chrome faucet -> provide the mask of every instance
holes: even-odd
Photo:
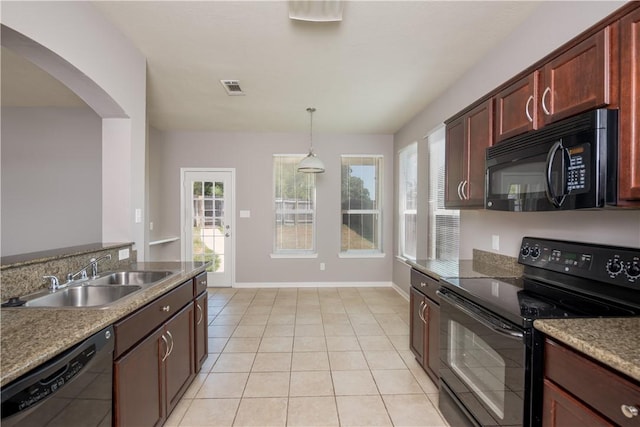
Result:
[[[46,275],[42,277],[45,280],[49,280],[49,288],[51,291],[55,291],[59,289],[60,286],[59,281],[57,277],[52,275]]]
[[[91,268],[92,273],[91,278],[94,279],[97,277],[98,271],[98,261],[105,259],[111,260],[111,254],[107,254],[103,256],[96,259],[97,258],[92,258],[90,259],[90,263],[89,265]]]

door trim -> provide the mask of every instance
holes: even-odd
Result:
[[[213,173],[220,172],[230,172],[232,180],[231,185],[231,198],[230,209],[233,220],[231,233],[232,257],[232,261],[230,266],[231,270],[231,287],[236,287],[236,232],[237,229],[236,224],[237,219],[236,214],[236,193],[235,189],[236,183],[236,168],[208,168],[186,167],[180,169],[180,225],[181,247],[181,259],[185,261],[187,240],[185,237],[185,220],[187,216],[186,209],[184,185],[185,181],[185,174],[189,172],[209,172]]]

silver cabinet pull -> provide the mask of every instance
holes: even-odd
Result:
[[[421,300],[418,313],[420,319],[424,322],[425,322],[425,320],[422,315],[423,309],[424,304],[425,306],[425,302]]]
[[[170,331],[166,331],[167,334],[171,340],[170,347],[167,354],[167,358],[172,352],[174,347],[174,340]]]
[[[461,192],[461,187],[463,183],[463,181],[460,181],[457,188],[457,193],[460,200],[464,200],[462,195]]]
[[[169,312],[170,310],[170,305],[165,306],[161,307],[161,311],[165,312]]]
[[[425,287],[426,285],[426,283],[425,282],[421,282],[420,285],[421,287]]]
[[[427,323],[428,310],[428,306],[426,302],[425,302],[423,307],[422,310],[422,314],[421,318],[422,318],[424,324],[426,325]]]
[[[165,354],[163,356],[161,360],[161,362],[164,362],[169,355],[169,344],[164,334],[162,334],[160,338],[164,341],[166,348]]]
[[[632,405],[627,405],[623,404],[622,406],[621,404],[621,410],[625,417],[630,418],[632,418],[638,416],[639,412],[638,408]]]
[[[551,91],[550,87],[547,87],[543,93],[543,94],[541,102],[542,108],[545,114],[547,115],[551,115],[551,114],[546,105],[546,97]]]
[[[462,183],[460,191],[462,200],[468,200],[468,197],[465,192],[465,187],[468,183],[467,179],[466,181],[465,179]]]
[[[203,310],[201,306],[197,302],[197,308],[199,312],[199,318],[196,324],[199,326],[203,319]]]
[[[525,112],[528,120],[529,122],[533,123],[533,118],[529,110],[530,110],[530,105],[534,98],[531,94],[527,101],[525,108]]]

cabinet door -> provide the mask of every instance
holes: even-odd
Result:
[[[538,72],[535,72],[511,85],[497,94],[495,98],[496,115],[495,120],[495,136],[496,142],[501,141],[528,131],[537,129],[538,106]]]
[[[611,65],[610,46],[610,27],[607,27],[546,64],[542,70],[540,86],[541,96],[540,101],[541,117],[543,124],[548,124],[584,111],[608,105],[611,101],[610,80],[611,76],[610,69]]]
[[[161,357],[166,353],[167,349],[161,338],[164,332],[161,327],[128,352],[114,363],[114,421],[116,426],[152,426],[161,425],[165,417],[166,412],[164,402],[164,382],[163,369],[161,369]]]
[[[620,21],[621,33],[621,81],[620,118],[619,189],[619,199],[640,201],[640,9],[636,9]]]
[[[207,293],[205,290],[194,302],[195,309],[194,314],[195,336],[195,364],[196,372],[199,372],[208,355],[208,330]]]
[[[166,387],[167,413],[171,412],[195,375],[194,336],[194,308],[193,304],[189,304],[165,324],[164,331],[169,343],[169,352],[164,361],[164,368],[166,376]]]
[[[577,426],[587,427],[596,426],[614,426],[598,415],[598,414],[550,381],[545,379],[544,381],[543,402],[543,427],[554,427]]]
[[[445,206],[449,208],[455,208],[463,206],[463,198],[460,191],[463,183],[467,175],[467,162],[465,158],[466,150],[465,121],[465,117],[462,117],[446,125],[445,160]]]
[[[426,339],[425,363],[426,371],[434,382],[437,384],[439,378],[440,360],[440,346],[439,342],[440,338],[440,307],[428,298],[424,300],[427,306],[425,313],[425,317],[427,321],[425,341]]]
[[[410,289],[410,347],[420,365],[424,366],[425,332],[425,324],[423,320],[423,311],[425,308],[425,297],[412,287]]]
[[[493,99],[490,99],[469,112],[466,120],[467,146],[468,175],[466,180],[462,187],[461,192],[465,199],[464,204],[465,207],[484,207],[486,149],[493,144]]]

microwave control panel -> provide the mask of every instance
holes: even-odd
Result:
[[[574,193],[574,194],[588,192],[590,179],[589,175],[590,155],[590,144],[586,143],[573,147],[567,149],[569,156],[569,163],[567,167],[566,176],[567,192]]]

